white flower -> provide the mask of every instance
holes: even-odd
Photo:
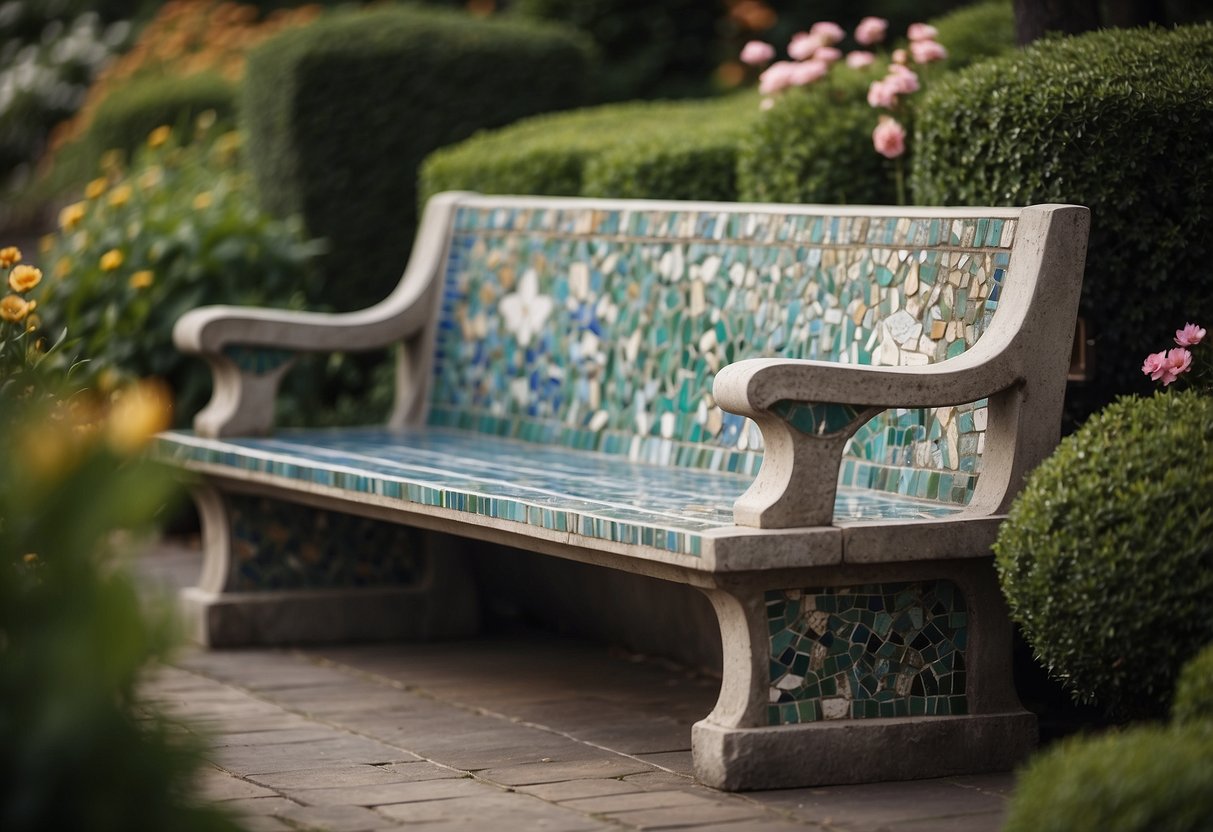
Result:
[[[499,309],[504,318],[507,329],[514,334],[520,345],[527,346],[551,313],[554,305],[551,297],[539,294],[537,273],[532,269],[528,269],[520,278],[517,290],[503,297],[500,302]]]

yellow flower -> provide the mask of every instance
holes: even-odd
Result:
[[[38,285],[42,277],[42,271],[36,267],[25,265],[17,265],[11,272],[8,279],[9,286],[15,292],[26,292]]]
[[[50,252],[54,245],[55,239],[52,234],[48,234],[41,237],[39,243],[39,249],[41,253],[45,254]]]
[[[147,143],[150,148],[158,148],[167,142],[171,135],[171,128],[167,125],[162,125],[152,130],[148,137]]]
[[[152,285],[154,278],[154,273],[149,270],[140,270],[132,274],[129,280],[130,287],[137,290],[146,288]]]
[[[22,260],[22,255],[20,251],[17,247],[10,246],[8,247],[0,248],[0,268],[9,268],[18,263]]]
[[[66,257],[61,257],[57,262],[55,266],[54,275],[57,279],[61,279],[67,276],[70,272],[73,266],[72,261]]]
[[[119,268],[124,261],[124,255],[119,249],[111,249],[103,254],[100,259],[100,268],[104,271],[113,271]]]
[[[156,433],[167,428],[171,422],[171,396],[162,384],[142,380],[132,387],[125,389],[117,396],[106,423],[106,433],[109,443],[114,450],[123,454],[133,453],[143,448]]]
[[[85,189],[85,196],[89,199],[95,199],[104,194],[108,186],[108,182],[106,178],[102,177],[93,180],[88,183]]]
[[[114,188],[111,192],[108,199],[110,205],[116,207],[120,207],[129,202],[133,192],[129,184],[124,183]]]
[[[35,304],[29,302],[17,295],[9,295],[0,300],[0,319],[9,322],[18,322],[24,319],[31,310]]]
[[[103,170],[110,171],[115,171],[121,168],[123,161],[123,151],[116,149],[111,149],[103,153],[100,160],[100,165]]]
[[[41,327],[42,322],[39,316],[35,314],[30,314],[27,318],[27,331],[31,332],[36,330]],[[34,345],[41,352],[40,341]]]
[[[160,167],[156,166],[148,169],[140,176],[138,181],[141,188],[148,190],[160,184],[163,173]]]
[[[26,553],[23,557],[23,562],[28,565],[32,565],[36,563],[40,559],[36,553]]]
[[[60,211],[59,218],[59,223],[60,227],[66,230],[72,230],[85,217],[85,203],[79,202],[67,206]]]
[[[217,119],[216,111],[212,109],[208,109],[199,114],[195,120],[195,127],[200,132],[204,132],[210,129],[216,123]]]
[[[211,192],[205,191],[196,195],[193,201],[193,207],[197,210],[204,210],[210,207],[213,202],[213,198]]]

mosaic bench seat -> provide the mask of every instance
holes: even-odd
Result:
[[[1009,768],[1034,746],[1036,720],[1018,704],[1010,672],[1010,628],[989,553],[997,528],[1026,473],[1056,444],[1085,253],[1087,210],[1078,206],[955,209],[720,204],[507,197],[450,192],[430,200],[403,280],[385,301],[364,311],[335,315],[219,307],[192,311],[175,328],[178,347],[204,356],[214,370],[215,394],[190,430],[159,436],[158,455],[196,473],[206,555],[202,579],[185,597],[199,639],[212,645],[393,635],[456,636],[474,627],[475,606],[454,549],[432,530],[687,584],[706,593],[719,619],[724,658],[719,704],[693,731],[695,771],[710,786],[741,789],[926,777]],[[396,407],[386,425],[323,430],[271,430],[277,386],[297,353],[391,347],[398,347]]]

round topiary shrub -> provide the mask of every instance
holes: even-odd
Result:
[[[1019,777],[1002,832],[1207,832],[1213,813],[1213,734],[1206,730],[1182,730],[1150,727],[1095,738],[1075,738],[1032,760]]]
[[[1011,611],[1040,662],[1082,702],[1097,703],[1115,717],[1165,717],[1178,673],[1184,662],[1213,640],[1213,517],[1209,497],[1213,490],[1213,399],[1189,392],[1158,394],[1150,398],[1122,398],[1092,418],[1032,474],[1001,529],[994,548],[998,570]]]
[[[1139,366],[1155,333],[1167,331],[1176,319],[1213,319],[1213,295],[1206,287],[1213,250],[1213,158],[1207,143],[1213,126],[1213,24],[1174,29],[1105,30],[1077,37],[1047,39],[1022,52],[978,63],[941,79],[918,105],[911,191],[922,205],[1021,205],[1050,202],[1074,202],[1091,208],[1092,223],[1081,309],[1095,343],[1094,376],[1090,383],[1070,390],[1069,416],[1077,422],[1119,394],[1146,391]]]
[[[950,70],[956,70],[975,63],[1012,52],[1016,49],[1015,25],[1012,3],[1008,0],[984,0],[957,9],[931,21],[938,31],[937,41],[946,46],[949,55],[943,66]]]
[[[1172,712],[1172,720],[1180,725],[1202,721],[1213,721],[1213,644],[1210,644],[1182,668],[1176,687],[1176,692]]]

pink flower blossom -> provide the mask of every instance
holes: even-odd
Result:
[[[1165,387],[1178,379],[1178,377],[1190,369],[1192,361],[1192,355],[1188,350],[1182,347],[1177,347],[1167,351],[1164,367],[1165,372],[1162,378],[1162,383]]]
[[[1154,382],[1160,379],[1166,374],[1166,351],[1162,351],[1147,356],[1142,365],[1142,372],[1150,377]]]
[[[894,65],[906,65],[908,58],[908,52],[904,49],[897,49],[892,52],[891,59]]]
[[[1204,338],[1206,334],[1206,330],[1198,325],[1192,323],[1188,323],[1181,329],[1176,331],[1175,339],[1175,343],[1184,347],[1189,347],[1198,345]]]
[[[896,120],[889,116],[882,116],[873,132],[873,143],[876,151],[887,158],[892,159],[899,157],[904,153],[906,133],[904,128]]]
[[[762,95],[769,95],[779,92],[791,84],[791,72],[796,65],[786,61],[779,61],[768,67],[759,77],[759,90]]]
[[[867,96],[867,101],[871,107],[890,109],[897,105],[897,90],[885,80],[872,81]]]
[[[875,60],[875,56],[872,52],[857,50],[849,53],[846,57],[846,65],[853,69],[861,69],[871,65]]]
[[[765,111],[770,110],[775,104],[775,100],[770,97],[766,97],[761,100],[760,105],[760,110]]]
[[[775,55],[775,50],[773,46],[762,41],[752,40],[745,44],[740,54],[740,60],[744,63],[753,66],[757,66],[765,64],[771,61]]]
[[[924,64],[944,59],[948,56],[947,50],[940,44],[933,40],[920,40],[911,42],[909,47],[911,55],[915,63]]]
[[[862,19],[855,29],[854,36],[857,43],[867,46],[873,45],[883,41],[887,33],[888,19],[870,16]]]
[[[819,36],[826,45],[832,45],[841,41],[845,36],[845,31],[837,23],[826,21],[814,23],[810,30],[810,35]]]
[[[809,60],[819,48],[826,45],[824,39],[817,35],[803,32],[799,32],[793,36],[787,47],[789,57],[798,61]]]
[[[908,38],[912,41],[933,40],[938,36],[938,30],[933,26],[923,23],[915,23],[910,25],[907,31]]]
[[[842,59],[843,53],[838,49],[831,46],[823,46],[816,51],[813,56],[813,60],[824,61],[827,65]]]
[[[920,87],[918,75],[906,67],[896,64],[889,66],[889,73],[883,81],[897,94],[908,94],[918,91]]]
[[[830,65],[823,61],[815,59],[794,64],[789,74],[790,84],[794,86],[802,86],[814,83],[826,75]]]

